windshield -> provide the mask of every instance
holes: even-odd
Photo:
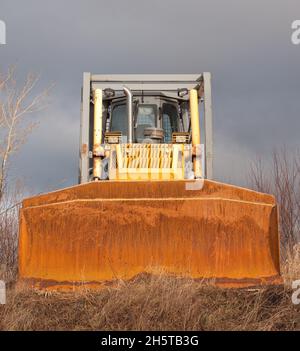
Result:
[[[153,104],[139,104],[136,112],[135,125],[135,138],[136,142],[141,143],[145,138],[144,132],[145,128],[153,127],[157,127],[157,105]],[[163,103],[162,108],[162,127],[164,131],[164,143],[172,143],[172,133],[179,130],[178,120],[179,120],[177,107],[173,104],[169,103]],[[121,132],[124,137],[126,142],[128,130],[127,108],[125,103],[120,103],[113,106],[112,113],[110,129],[112,131],[117,131]]]
[[[144,129],[147,128],[152,127],[156,127],[156,124],[157,106],[153,104],[154,105],[146,104],[140,104],[138,107],[136,123],[136,138],[137,142],[142,142],[145,138],[144,133]]]

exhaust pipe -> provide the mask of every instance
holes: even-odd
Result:
[[[128,125],[128,138],[127,142],[130,144],[134,143],[133,142],[133,117],[132,108],[133,96],[131,91],[128,87],[124,86],[123,87],[124,92],[127,97],[127,107]]]

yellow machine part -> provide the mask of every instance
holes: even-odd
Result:
[[[185,144],[118,144],[110,146],[111,156],[110,154],[111,161],[109,164],[109,177],[113,180],[163,180],[184,179],[185,175],[185,157],[190,151],[186,149]]]
[[[239,287],[280,283],[279,252],[277,214],[277,209],[273,196],[208,180],[185,180],[159,181],[100,181],[79,185],[47,194],[25,199],[20,213],[21,217],[19,251],[19,274],[21,281],[32,287],[43,289],[72,289],[86,285],[92,288],[101,287],[118,279],[130,279],[142,272],[156,272],[161,269],[167,273],[207,280],[218,285],[230,287]]]

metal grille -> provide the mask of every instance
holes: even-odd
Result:
[[[120,144],[118,145],[111,145],[109,175],[109,179],[184,179],[185,174],[184,159],[183,155],[185,151],[183,145],[178,144],[174,145],[170,144]]]

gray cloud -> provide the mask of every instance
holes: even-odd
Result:
[[[38,192],[73,184],[77,181],[80,91],[83,70],[98,73],[188,73],[211,71],[213,75],[213,99],[215,142],[215,170],[217,179],[244,184],[249,162],[258,154],[266,158],[274,146],[285,144],[292,148],[299,146],[300,115],[300,46],[291,45],[291,22],[300,17],[298,0],[289,0],[278,4],[271,0],[261,1],[181,1],[169,0],[148,2],[135,0],[115,1],[59,1],[45,2],[30,0],[23,2],[12,0],[2,0],[0,17],[7,24],[7,45],[0,47],[1,69],[5,69],[10,63],[16,63],[21,74],[35,70],[42,74],[41,86],[56,82],[55,88],[52,93],[51,106],[39,115],[40,125],[22,151],[16,158],[13,171],[22,175],[29,187]]]

